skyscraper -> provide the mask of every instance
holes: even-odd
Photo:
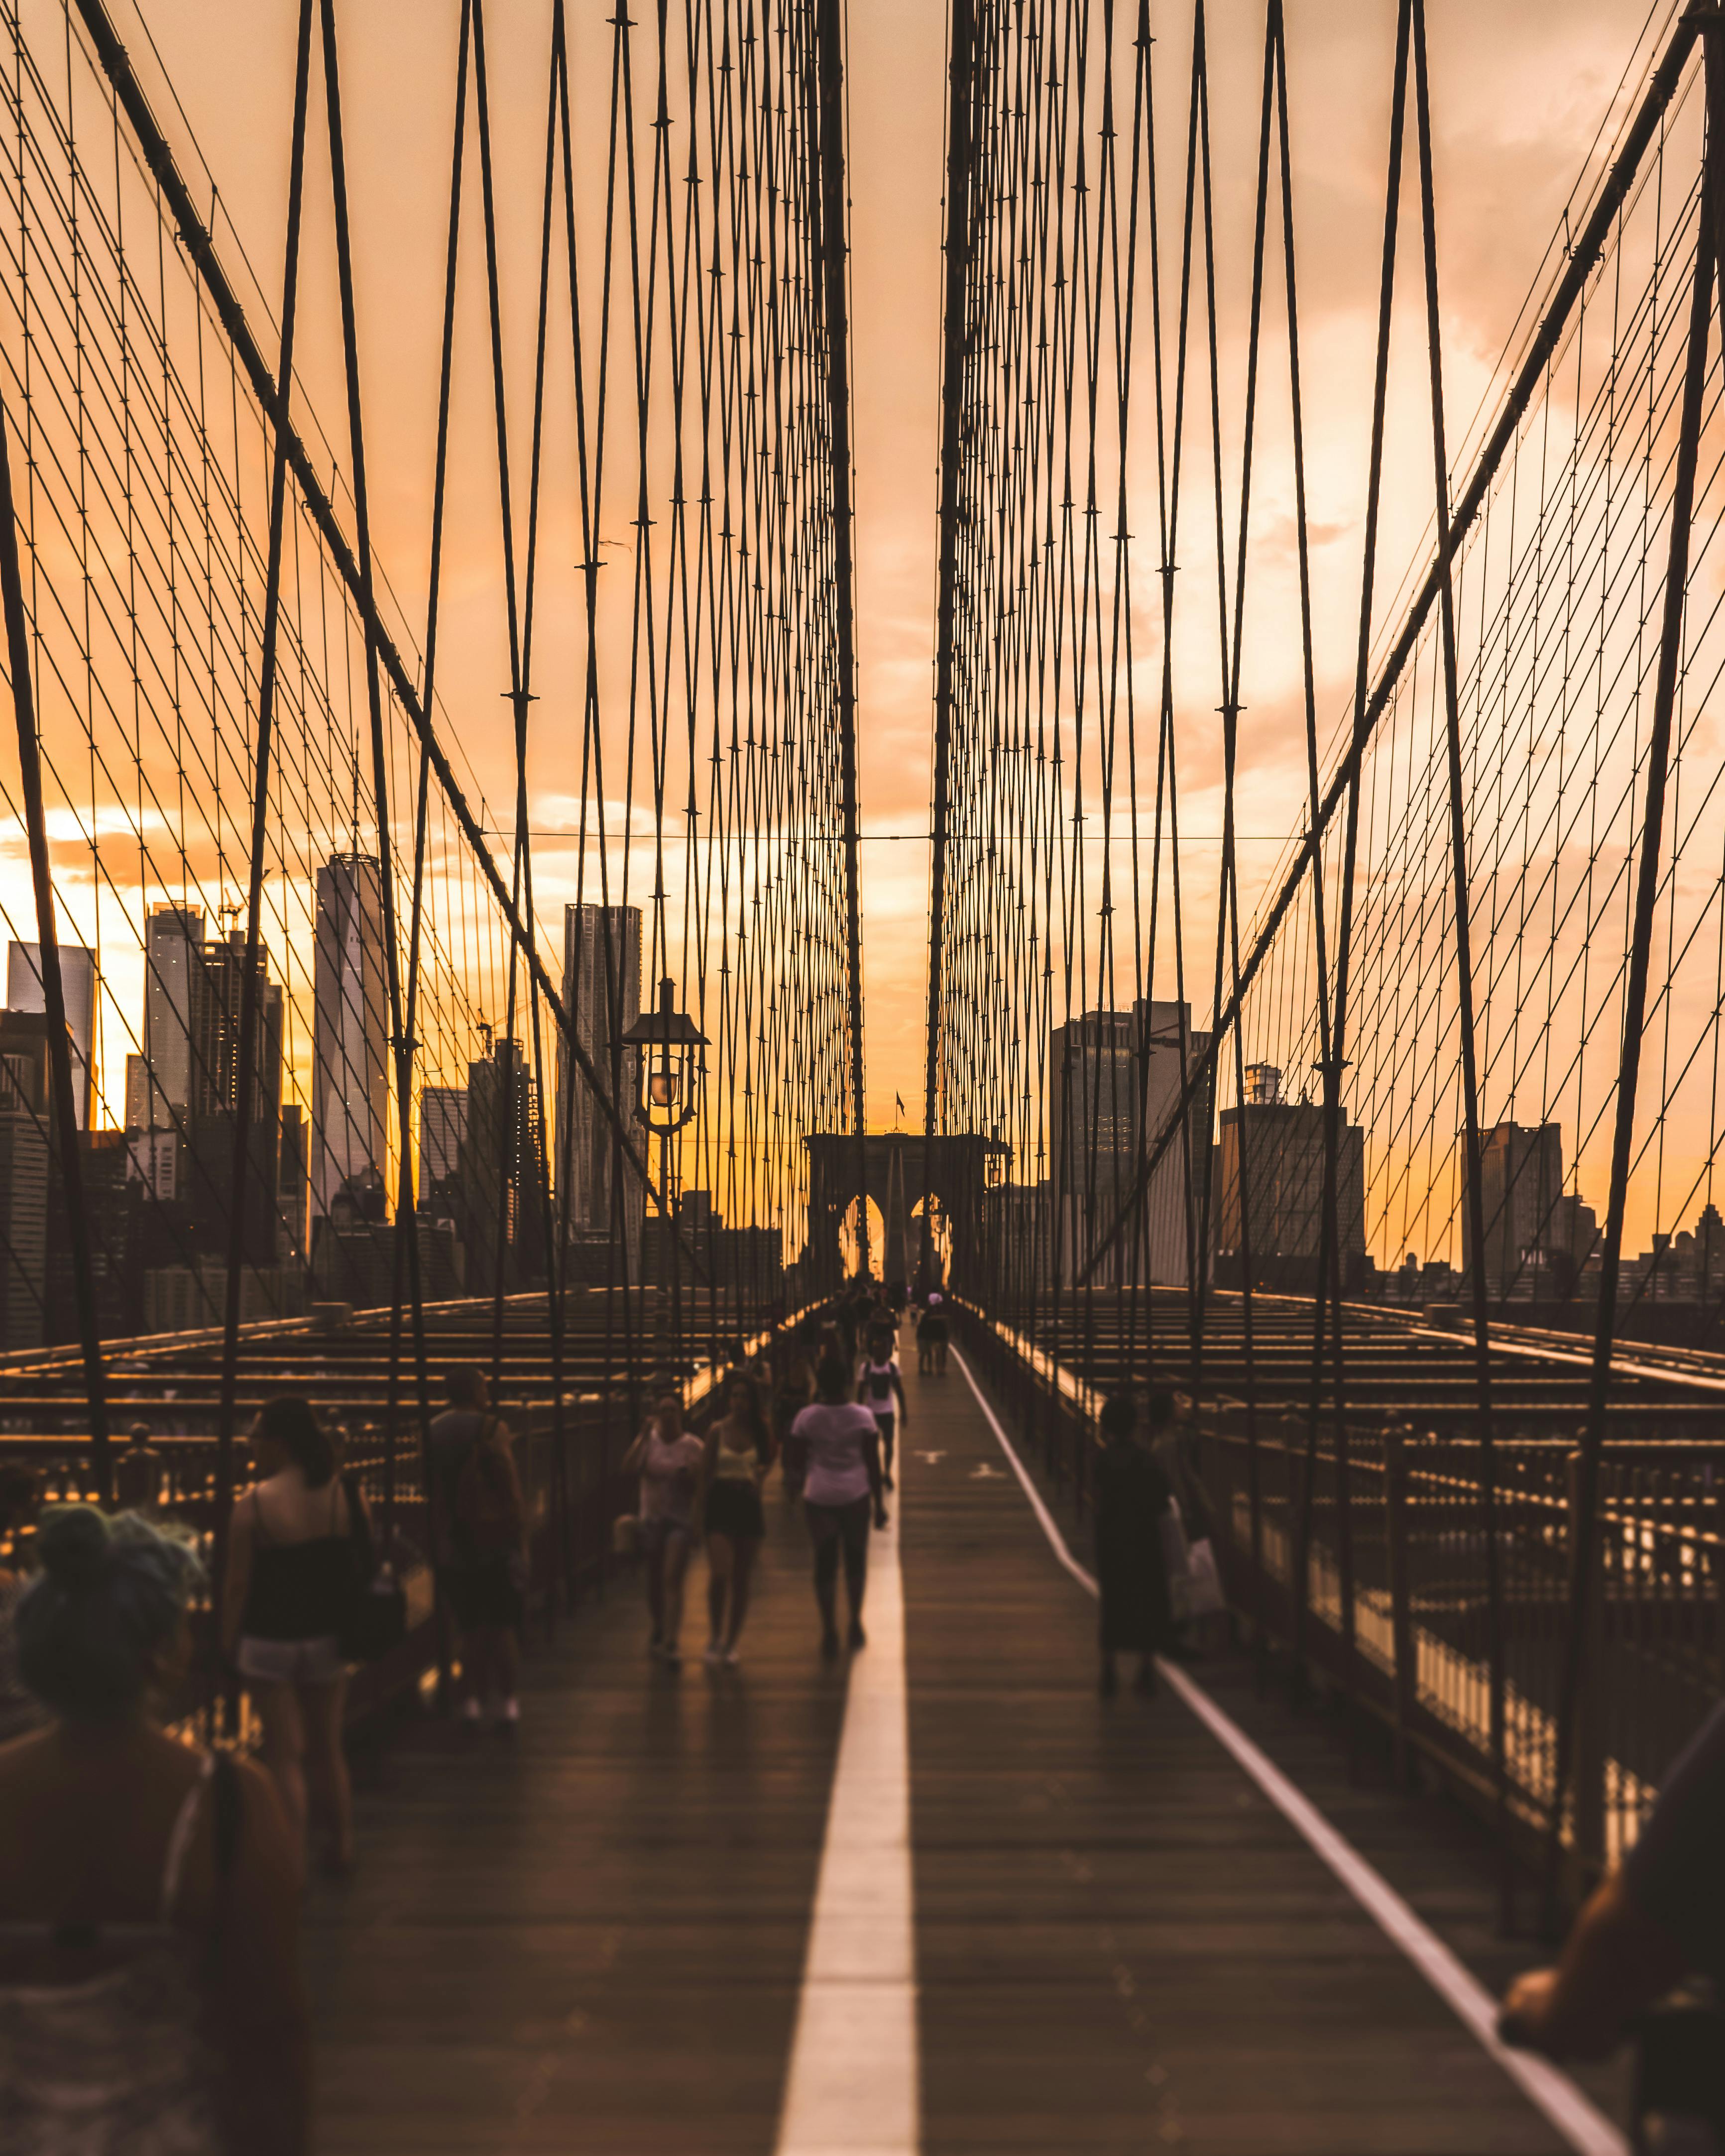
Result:
[[[143,1054],[126,1058],[126,1176],[145,1185],[155,1199],[190,1208],[183,1229],[194,1249],[226,1254],[233,1207],[234,1130],[239,1104],[240,1029],[244,997],[245,937],[238,928],[210,942],[201,909],[158,905],[146,923]],[[246,1187],[247,1255],[254,1265],[275,1263],[278,1130],[282,1080],[283,993],[269,978],[268,953],[259,949],[256,970]]]
[[[1050,1172],[1060,1232],[1060,1276],[1069,1281],[1089,1263],[1100,1239],[1127,1200],[1136,1168],[1138,1086],[1134,1024],[1130,1013],[1104,1010],[1085,1014],[1052,1031],[1049,1061],[1049,1132]]]
[[[1217,1222],[1218,1279],[1237,1287],[1249,1256],[1254,1285],[1275,1291],[1315,1293],[1320,1272],[1324,1220],[1325,1111],[1320,1103],[1282,1100],[1280,1070],[1271,1065],[1252,1065],[1245,1068],[1245,1102],[1222,1110],[1213,1213]],[[1364,1132],[1343,1115],[1337,1133],[1337,1219],[1344,1286],[1355,1281],[1363,1265],[1366,1251]]]
[[[46,1120],[17,1104],[18,1096],[8,1086],[0,1090],[0,1348],[8,1352],[41,1346],[45,1337],[49,1172],[49,1151]]]
[[[151,1126],[152,1090],[147,1059],[144,1055],[127,1054],[125,1064],[125,1125],[128,1142],[128,1176],[145,1185],[152,1197],[158,1201],[172,1201],[177,1194],[179,1136],[173,1128]]]
[[[95,1086],[95,1028],[97,988],[97,954],[85,947],[62,942],[59,950],[67,1026],[71,1037],[74,1121],[80,1130],[90,1127]],[[11,942],[8,946],[7,1005],[12,1011],[45,1012],[39,942]]]
[[[1185,1131],[1176,1134],[1151,1175],[1145,1194],[1144,1247],[1139,1261],[1141,1278],[1155,1286],[1189,1286],[1192,1256],[1201,1231],[1202,1181],[1213,1126],[1214,1069],[1209,1070],[1187,1107]],[[1209,1050],[1210,1034],[1191,1028],[1191,1007],[1172,1000],[1136,1003],[1133,1014],[1145,1059],[1141,1150],[1153,1147],[1178,1103],[1182,1090]],[[1200,1257],[1200,1272],[1207,1266],[1207,1257]]]
[[[466,1087],[426,1086],[420,1095],[419,1163],[418,1204],[420,1213],[430,1217],[459,1220],[462,1146],[468,1126],[469,1092]]]
[[[545,1264],[542,1137],[538,1092],[520,1041],[504,1038],[496,1041],[489,1057],[470,1065],[465,1131],[460,1143],[461,1229],[467,1255],[466,1281],[469,1293],[490,1293],[497,1286],[500,1224],[504,1286],[511,1291],[543,1276]]]
[[[239,1106],[240,1045],[245,976],[245,937],[237,927],[218,942],[200,943],[187,954],[188,1097],[184,1108],[184,1138],[175,1195],[191,1208],[194,1246],[213,1255],[227,1255],[231,1235],[235,1122]],[[268,979],[268,955],[259,949],[254,987],[251,1089],[247,1116],[247,1165],[244,1186],[244,1254],[249,1265],[266,1268],[277,1263],[278,1153],[282,1083],[283,998],[281,987]]]
[[[642,917],[639,907],[566,905],[562,995],[578,1038],[607,1090],[615,1084],[624,1118],[631,1115],[634,1081],[633,1052],[614,1046],[640,1015],[642,968]],[[557,1050],[557,1167],[562,1180],[558,1207],[573,1234],[585,1235],[608,1235],[612,1227],[613,1127],[592,1087],[577,1067],[559,1031]],[[631,1255],[639,1252],[644,1199],[638,1178],[625,1173],[622,1190],[624,1227]]]
[[[1484,1274],[1493,1293],[1531,1295],[1545,1284],[1545,1259],[1554,1254],[1579,1264],[1592,1240],[1593,1219],[1589,1213],[1585,1241],[1578,1235],[1579,1199],[1565,1198],[1561,1129],[1554,1122],[1532,1127],[1503,1122],[1480,1133],[1482,1215],[1485,1231]],[[1471,1208],[1464,1202],[1461,1208],[1464,1270],[1472,1264]]]
[[[8,1013],[0,1021],[0,1349],[8,1351],[39,1346],[45,1341],[49,1176],[49,1121],[45,1020],[39,1015]]]
[[[140,1127],[148,1130],[171,1130],[185,1117],[192,1096],[191,1007],[195,968],[204,942],[204,925],[202,910],[162,905],[153,909],[146,928],[144,1058],[152,1085]]]
[[[330,1216],[340,1199],[362,1218],[380,1219],[387,1208],[389,1039],[380,866],[376,856],[336,855],[319,868],[316,882],[312,1105],[311,1209],[313,1219]]]
[[[1069,1281],[1091,1263],[1122,1210],[1133,1197],[1143,1143],[1153,1143],[1178,1101],[1186,1075],[1208,1046],[1208,1034],[1191,1033],[1189,1005],[1141,999],[1130,1012],[1101,1011],[1088,1014],[1052,1032],[1049,1062],[1050,1184],[1060,1232],[1060,1276]],[[1176,1139],[1157,1165],[1145,1194],[1142,1243],[1135,1223],[1124,1228],[1102,1260],[1102,1279],[1183,1286],[1189,1275],[1187,1145]],[[1207,1085],[1189,1108],[1194,1186],[1210,1135],[1210,1091]],[[1187,1040],[1188,1064],[1181,1060],[1182,1034]]]
[[[288,1104],[281,1108],[278,1175],[278,1262],[285,1266],[305,1266],[309,1256],[307,1217],[308,1190],[307,1132],[305,1111],[300,1105]]]

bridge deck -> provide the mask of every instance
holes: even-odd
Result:
[[[1424,2156],[1561,2149],[1565,2144],[1178,1699],[1098,1701],[1091,1686],[1092,1604],[1056,1563],[956,1364],[942,1381],[913,1377],[901,1540],[922,2138],[927,2152],[1203,2150]],[[465,1749],[428,1722],[368,1765],[357,1881],[313,1897],[308,1915],[326,2152],[590,2150],[608,2156],[775,2151],[845,1699],[845,1678],[819,1664],[802,1534],[773,1487],[759,1596],[740,1672],[649,1671],[637,1597],[620,1589],[531,1656],[519,1748]],[[1520,1954],[1491,1943],[1490,1866],[1445,1805],[1348,1782],[1323,1719],[1254,1702],[1245,1665],[1219,1661],[1203,1676],[1487,1982]],[[865,2092],[918,2068],[870,2039],[859,2018]],[[698,1650],[703,1633],[698,1563],[684,1644]]]

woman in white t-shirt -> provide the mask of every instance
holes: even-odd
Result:
[[[624,1462],[624,1471],[639,1474],[639,1544],[644,1556],[652,1629],[649,1650],[672,1669],[680,1668],[680,1640],[686,1572],[696,1535],[695,1512],[703,1452],[701,1440],[684,1430],[681,1394],[670,1389],[663,1394]]]
[[[806,1447],[808,1464],[803,1486],[804,1512],[814,1549],[814,1589],[823,1625],[822,1653],[831,1660],[840,1651],[836,1619],[837,1572],[842,1553],[850,1615],[848,1643],[855,1650],[866,1643],[860,1617],[865,1585],[870,1512],[876,1527],[886,1527],[879,1440],[875,1417],[867,1408],[849,1399],[850,1374],[845,1362],[829,1356],[817,1371],[818,1399],[798,1414],[792,1435]]]

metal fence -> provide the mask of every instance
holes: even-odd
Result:
[[[1320,1430],[1314,1447],[1305,1420],[1288,1416],[1249,1433],[1241,1410],[1221,1409],[1200,1418],[1194,1444],[1219,1559],[1235,1608],[1390,1722],[1400,1752],[1418,1751],[1502,1808],[1517,1840],[1545,1832],[1554,1797],[1562,1667],[1573,1609],[1589,1626],[1574,1768],[1561,1824],[1563,1844],[1584,1876],[1617,1859],[1633,1840],[1665,1768],[1725,1689],[1718,1602],[1725,1521],[1717,1449],[1700,1443],[1617,1446],[1604,1460],[1589,1592],[1577,1594],[1576,1568],[1583,1551],[1579,1452],[1560,1440],[1499,1440],[1489,1532],[1479,1440],[1395,1426]],[[1495,1549],[1502,1623],[1493,1638],[1488,1559]]]
[[[1258,1414],[1227,1404],[1203,1409],[1184,1432],[1209,1517],[1189,1527],[1211,1536],[1235,1621],[1384,1719],[1401,1763],[1422,1756],[1485,1813],[1517,1856],[1538,1861],[1551,1835],[1564,1656],[1574,1610],[1588,1627],[1574,1756],[1558,1836],[1572,1890],[1620,1856],[1635,1839],[1665,1770],[1725,1691],[1720,1591],[1725,1568],[1725,1473],[1719,1446],[1700,1440],[1630,1441],[1608,1447],[1602,1466],[1595,1536],[1582,1536],[1579,1451],[1563,1438],[1515,1437],[1497,1442],[1489,1537],[1479,1439],[1397,1424],[1312,1429],[1306,1416]],[[1016,1415],[1045,1473],[1082,1510],[1088,1502],[1098,1399],[1083,1382],[1017,1334],[962,1307],[954,1313],[966,1348]],[[1578,1553],[1590,1547],[1590,1592],[1576,1593]],[[1501,1623],[1494,1632],[1487,1558],[1495,1553]]]

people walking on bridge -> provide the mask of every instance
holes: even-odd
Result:
[[[884,1490],[892,1490],[896,1419],[908,1426],[908,1415],[901,1377],[890,1327],[877,1326],[870,1336],[868,1353],[859,1382],[857,1397],[875,1418],[881,1460],[881,1476]]]
[[[682,1398],[680,1390],[667,1387],[624,1460],[624,1472],[639,1475],[639,1535],[644,1564],[651,1628],[648,1650],[671,1670],[680,1669],[680,1636],[687,1568],[696,1535],[696,1503],[704,1453],[702,1440],[684,1429]]]
[[[16,1614],[19,1669],[49,1723],[0,1748],[0,2140],[8,2151],[131,2156],[301,2156],[307,2146],[310,2042],[297,1958],[299,1865],[274,1779],[245,1758],[204,1753],[164,1732],[157,1717],[182,1691],[193,1652],[187,1607],[201,1573],[189,1545],[136,1516],[72,1505],[48,1512],[36,1542],[40,1566]]]
[[[139,1420],[129,1427],[127,1448],[115,1462],[113,1478],[115,1501],[119,1508],[151,1515],[160,1504],[166,1480],[166,1463],[161,1453],[151,1445],[150,1424]]]
[[[822,1652],[829,1660],[838,1656],[840,1643],[836,1616],[837,1573],[842,1555],[850,1610],[848,1643],[854,1650],[866,1644],[860,1618],[865,1588],[870,1515],[876,1528],[886,1526],[877,1424],[870,1409],[850,1399],[850,1365],[829,1356],[817,1371],[817,1399],[797,1417],[793,1433],[808,1445],[809,1464],[803,1487],[804,1512],[814,1551],[814,1589],[822,1623]]]
[[[285,1395],[265,1403],[254,1423],[249,1440],[259,1479],[233,1507],[220,1629],[222,1645],[245,1681],[261,1726],[263,1762],[275,1779],[299,1848],[315,1811],[326,1834],[323,1862],[334,1873],[350,1868],[353,1855],[351,1783],[341,1740],[347,1666],[339,1639],[355,1582],[356,1511],[367,1538],[370,1522],[357,1484],[339,1476],[329,1437],[308,1400]]]
[[[439,1586],[442,1605],[458,1632],[463,1681],[462,1717],[478,1725],[490,1709],[506,1734],[518,1727],[520,1634],[525,1620],[526,1512],[508,1426],[491,1410],[488,1378],[475,1365],[458,1365],[445,1378],[447,1407],[429,1425]]]
[[[945,1375],[948,1334],[947,1321],[938,1299],[932,1299],[917,1322],[916,1335],[920,1373]]]
[[[1172,1493],[1168,1479],[1150,1450],[1138,1439],[1137,1405],[1129,1394],[1116,1394],[1105,1401],[1099,1417],[1103,1443],[1096,1458],[1094,1486],[1095,1553],[1099,1592],[1101,1695],[1111,1698],[1119,1688],[1115,1657],[1121,1652],[1135,1652],[1141,1657],[1134,1689],[1148,1697],[1156,1691],[1155,1656],[1172,1645],[1173,1634],[1161,1526]]]
[[[739,1639],[748,1608],[754,1568],[766,1527],[760,1486],[772,1465],[776,1448],[762,1411],[757,1388],[749,1378],[735,1373],[724,1387],[725,1413],[711,1424],[704,1445],[701,1474],[701,1517],[709,1565],[708,1598],[710,1637],[705,1660],[735,1666],[739,1660]]]
[[[815,1396],[814,1361],[800,1349],[792,1358],[773,1395],[773,1432],[780,1458],[782,1479],[787,1502],[800,1502],[807,1464],[807,1442],[794,1434],[797,1418]]]

